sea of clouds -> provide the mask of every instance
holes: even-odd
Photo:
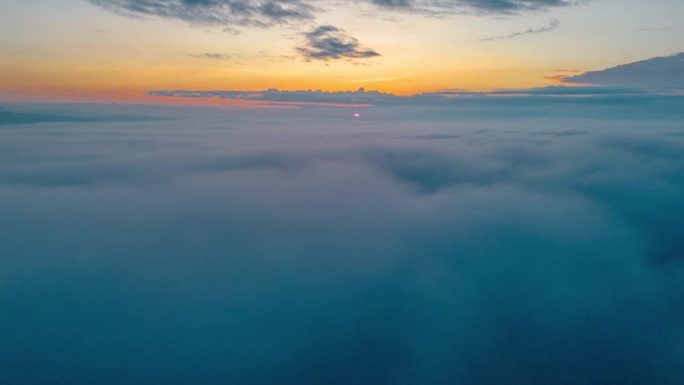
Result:
[[[515,104],[504,114],[484,108],[479,115],[437,112],[424,108],[237,110],[110,106],[5,106],[0,113],[6,124],[0,126],[0,384],[429,384],[678,385],[684,383],[684,126],[680,115],[633,116],[631,106],[612,106],[611,116],[588,118],[589,103],[563,104],[567,115],[515,114]]]

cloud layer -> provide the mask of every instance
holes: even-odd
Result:
[[[168,117],[165,121],[50,123],[4,126],[0,132],[0,304],[0,383],[141,384],[233,383],[238,384],[475,384],[680,385],[683,379],[684,275],[684,136],[680,118],[629,120],[632,105],[619,105],[607,119],[593,119],[590,104],[572,104],[572,118],[542,118],[512,104],[521,116],[499,119],[492,108],[488,119],[467,119],[460,109],[446,119],[429,107],[363,109],[358,120],[349,110],[317,108],[279,111],[99,107],[103,116],[148,114]],[[23,113],[93,116],[92,106],[43,106]]]
[[[684,116],[684,95],[655,93],[641,89],[593,86],[579,87],[570,87],[561,85],[522,90],[502,90],[484,93],[478,93],[447,90],[406,96],[402,96],[376,91],[367,91],[362,88],[356,91],[329,92],[308,90],[290,91],[273,89],[257,91],[212,91],[160,90],[148,92],[157,97],[209,98],[226,99],[226,104],[233,100],[247,100],[267,104],[298,106],[315,104],[322,105],[355,107],[364,106],[403,107],[424,107],[443,117],[450,116],[457,118],[465,116],[484,118],[490,117],[543,116],[574,116],[576,108],[582,108],[584,113],[593,117],[612,117],[618,111],[627,117],[640,119],[659,118],[671,118]],[[408,112],[397,110],[396,115],[406,119],[416,119]],[[424,116],[420,109],[419,118]]]

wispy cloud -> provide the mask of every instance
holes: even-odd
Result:
[[[190,55],[196,58],[204,59],[223,60],[227,60],[231,58],[231,57],[232,56],[223,54],[217,53],[204,53],[200,54],[196,54]]]
[[[530,28],[524,31],[513,32],[507,35],[489,37],[481,39],[481,41],[492,41],[497,40],[510,39],[526,35],[533,34],[538,34],[552,31],[558,29],[560,26],[560,22],[557,20],[551,20],[548,25],[536,29]]]
[[[669,28],[661,27],[659,28],[641,28],[636,30],[636,31],[643,32],[665,32],[670,30]]]
[[[247,26],[266,27],[281,24],[290,24],[312,19],[315,8],[306,2],[299,0],[87,0],[94,4],[126,16],[139,17],[158,17],[179,20],[198,25],[237,26]]]
[[[224,31],[234,32],[234,26],[247,26],[266,27],[285,24],[297,24],[315,19],[317,14],[324,11],[335,2],[328,0],[312,2],[301,0],[87,0],[91,3],[122,15],[133,17],[157,17],[176,20],[181,20],[194,25],[212,25],[225,27]],[[571,6],[587,2],[578,0],[455,0],[360,0],[378,7],[378,12],[408,12],[424,14],[451,14],[474,13],[486,15],[511,14],[542,11],[552,8]],[[387,15],[375,15],[382,18],[391,17]]]
[[[295,48],[300,54],[309,60],[320,60],[324,61],[342,59],[362,59],[380,56],[376,51],[362,47],[356,38],[350,36],[343,30],[330,25],[324,25],[318,27],[311,31],[304,33],[306,40],[305,46]]]
[[[585,3],[587,1],[563,0],[465,0],[443,1],[421,0],[369,0],[374,4],[384,9],[390,9],[406,11],[415,10],[419,11],[456,12],[462,13],[467,12],[483,14],[513,14],[546,10],[551,8],[564,7]]]

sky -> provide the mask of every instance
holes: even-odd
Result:
[[[286,0],[25,0],[0,3],[0,100],[7,102],[26,101],[81,101],[152,102],[161,100],[149,91],[191,90],[263,91],[268,89],[342,91],[365,89],[400,95],[409,95],[446,90],[486,91],[543,87],[559,83],[559,78],[683,52],[684,33],[679,16],[684,13],[684,4],[677,0],[555,0],[515,1],[454,0],[450,1],[400,0],[314,1]]]
[[[678,0],[316,0],[0,0],[0,384],[145,385],[149,384],[330,385],[680,385],[684,383],[684,36],[681,25],[684,3]]]

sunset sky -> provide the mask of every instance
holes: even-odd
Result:
[[[684,31],[681,25],[684,3],[678,0],[604,0],[582,1],[548,0],[459,0],[449,1],[401,0],[315,1],[281,0],[25,0],[0,3],[0,101],[133,101],[154,99],[146,93],[153,90],[295,90],[320,89],[326,91],[355,90],[361,88],[404,95],[450,89],[477,91],[541,87],[554,84],[554,78],[682,52]]]
[[[684,0],[0,0],[0,385],[64,384],[77,385],[683,385],[684,377]]]

